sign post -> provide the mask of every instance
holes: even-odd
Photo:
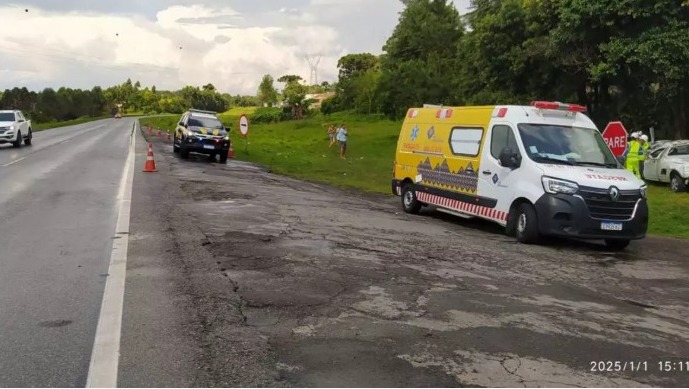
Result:
[[[627,145],[628,132],[621,122],[617,121],[618,122],[610,122],[606,127],[602,134],[602,136],[608,146],[612,152],[617,158],[621,157],[624,153],[626,149]]]
[[[239,119],[239,128],[241,136],[244,138],[245,147],[245,151],[248,155],[248,140],[247,136],[249,131],[249,120],[246,114],[242,114]]]

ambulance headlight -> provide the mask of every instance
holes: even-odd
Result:
[[[574,182],[543,176],[542,181],[543,187],[546,193],[553,194],[573,194],[577,192],[579,188],[577,184]]]
[[[647,196],[647,187],[648,186],[644,185],[640,188],[640,193],[641,197],[645,199]]]

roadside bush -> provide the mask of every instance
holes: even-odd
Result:
[[[323,115],[328,115],[342,110],[341,103],[340,105],[340,100],[336,94],[336,96],[323,100],[321,104],[320,110]]]
[[[276,123],[291,119],[290,114],[281,108],[267,107],[259,107],[251,116],[251,123]]]

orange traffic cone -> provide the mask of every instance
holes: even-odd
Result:
[[[153,154],[152,145],[153,144],[149,143],[148,153],[147,155],[146,162],[144,167],[143,172],[157,172],[156,166],[154,160]]]
[[[157,132],[157,137],[161,137],[162,133],[159,129]]]
[[[231,142],[230,145],[228,152],[228,157],[231,159],[235,159],[235,156],[233,148],[233,144]]]
[[[171,136],[170,133],[167,133],[167,140],[170,141],[171,140]]]

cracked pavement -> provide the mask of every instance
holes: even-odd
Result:
[[[689,264],[686,258],[689,242],[655,238],[633,243],[625,253],[607,253],[601,244],[554,240],[543,246],[520,245],[489,223],[459,219],[429,210],[416,217],[401,212],[398,198],[342,190],[274,175],[257,166],[231,159],[226,166],[206,161],[203,156],[181,161],[164,139],[152,138],[158,174],[137,173],[135,180],[119,386],[408,387],[504,386],[517,387],[594,387],[689,386],[689,371],[661,372],[659,361],[689,361]],[[141,140],[137,156],[137,167],[145,160],[145,145]],[[624,367],[606,369],[617,360]],[[602,361],[606,371],[592,371]]]

